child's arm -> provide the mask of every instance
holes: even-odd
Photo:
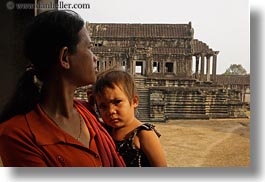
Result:
[[[141,130],[138,135],[139,139],[140,145],[141,150],[144,152],[148,159],[152,167],[167,167],[166,159],[159,139],[155,132],[152,130]]]

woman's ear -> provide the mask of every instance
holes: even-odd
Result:
[[[134,95],[133,102],[133,106],[134,108],[138,107],[139,103],[139,96],[137,94],[135,97]]]
[[[61,66],[66,69],[69,69],[70,68],[69,57],[69,51],[68,47],[65,47],[61,48],[61,49],[59,53],[59,62],[60,66]]]

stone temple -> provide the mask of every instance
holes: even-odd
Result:
[[[194,30],[191,23],[185,24],[114,24],[92,23],[87,22],[86,26],[95,45],[93,49],[94,54],[98,57],[97,65],[100,72],[111,67],[118,66],[129,72],[134,76],[137,86],[140,99],[140,104],[138,108],[138,118],[143,121],[166,121],[172,119],[200,119],[223,118],[231,118],[246,117],[246,112],[249,108],[250,100],[250,80],[249,75],[245,76],[225,76],[216,74],[218,51],[213,50],[205,43],[194,38]],[[76,93],[78,97],[86,98],[85,88],[80,88]]]

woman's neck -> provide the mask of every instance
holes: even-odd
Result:
[[[76,87],[70,86],[62,81],[54,80],[53,81],[49,80],[42,90],[42,94],[40,103],[43,108],[49,113],[54,116],[59,115],[63,116],[67,118],[71,117],[73,115],[74,109],[73,103],[74,93]]]

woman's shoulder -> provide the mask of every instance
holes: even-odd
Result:
[[[14,116],[0,124],[0,135],[11,135],[15,133],[14,131],[16,131],[23,130],[21,129],[27,127],[27,123],[25,117],[25,115],[21,114]]]
[[[17,115],[16,115],[10,118],[2,123],[1,122],[1,126],[0,124],[1,128],[4,126],[13,126],[13,125],[17,126],[19,122],[20,123],[24,121],[25,121],[25,115],[23,114],[19,114]]]

